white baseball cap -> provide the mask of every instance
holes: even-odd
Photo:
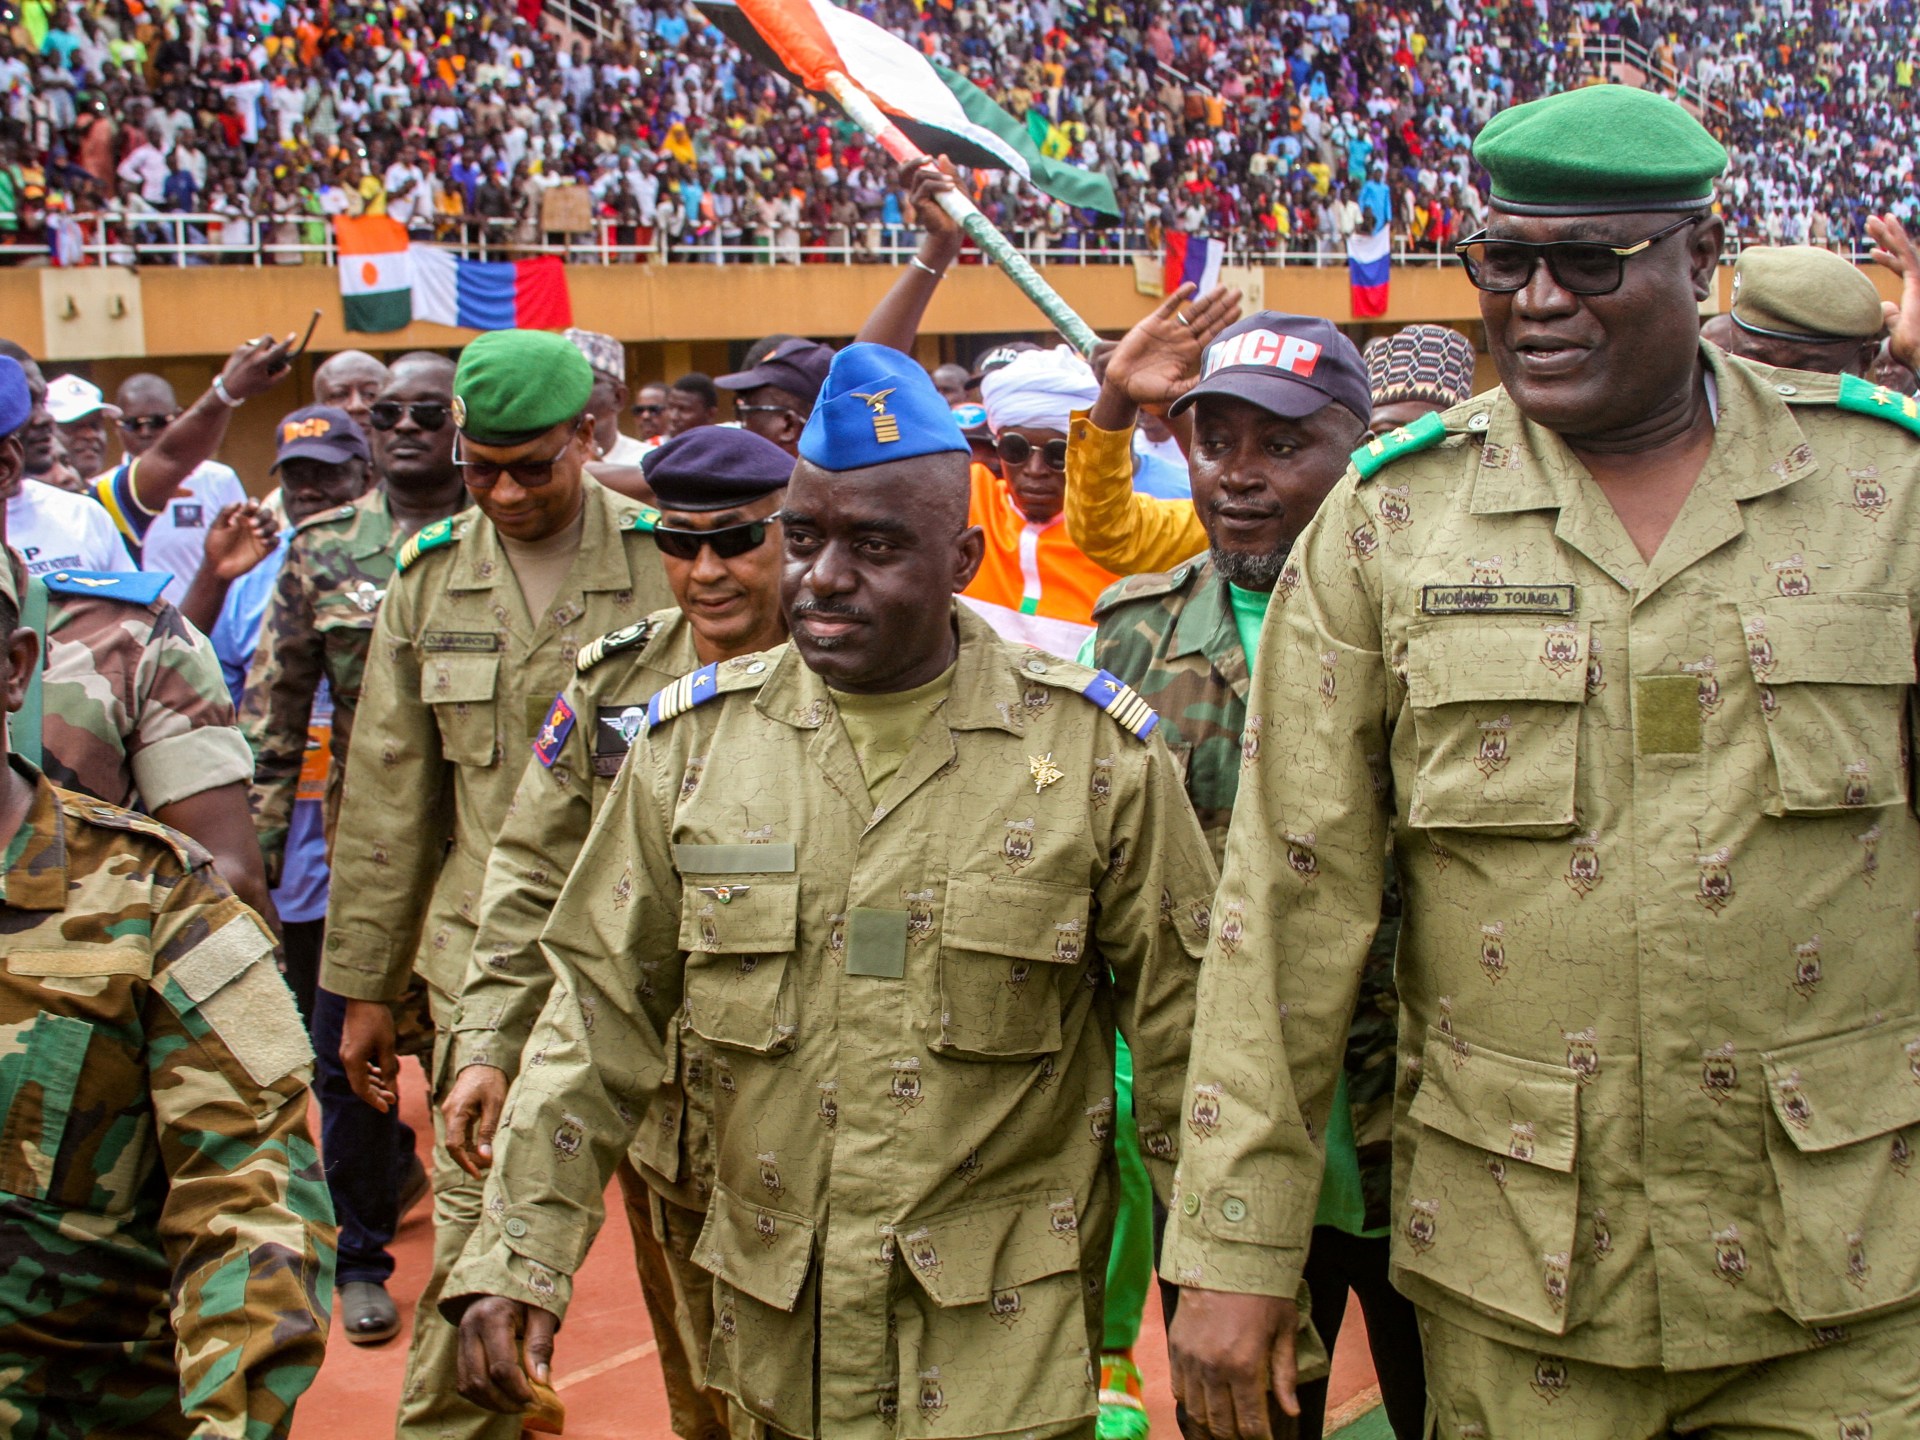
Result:
[[[47,407],[55,423],[70,423],[97,412],[103,412],[111,418],[118,418],[122,413],[118,407],[105,402],[102,390],[76,375],[66,374],[55,378],[48,383],[46,401]]]

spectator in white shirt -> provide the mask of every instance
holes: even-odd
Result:
[[[150,128],[145,132],[142,142],[118,165],[117,174],[123,183],[136,187],[142,199],[151,206],[158,207],[163,200],[165,184],[170,169],[157,134]]]

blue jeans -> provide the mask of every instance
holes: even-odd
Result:
[[[414,1155],[415,1133],[393,1112],[383,1114],[363,1102],[352,1091],[339,1055],[346,1000],[324,989],[316,989],[310,1034],[316,1055],[315,1091],[321,1107],[322,1148],[327,1180],[339,1226],[337,1286],[363,1280],[385,1284],[396,1264],[387,1249],[397,1228],[398,1196]]]

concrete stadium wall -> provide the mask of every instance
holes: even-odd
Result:
[[[271,488],[272,429],[279,415],[309,400],[313,361],[334,350],[357,346],[387,357],[412,349],[450,349],[472,333],[419,323],[389,335],[365,336],[344,332],[335,270],[319,265],[275,267],[0,269],[0,332],[41,358],[49,373],[74,369],[109,391],[130,373],[150,369],[166,376],[186,402],[203,390],[225,355],[244,337],[303,330],[313,309],[321,312],[312,350],[288,386],[236,414],[222,455],[257,493]],[[828,266],[582,265],[568,270],[576,322],[627,342],[631,385],[697,370],[722,374],[747,344],[769,332],[789,332],[844,343],[900,272],[888,266]],[[1037,334],[1038,313],[1000,272],[984,266],[957,266],[935,294],[916,353],[925,363],[968,358],[992,340]],[[1480,342],[1477,298],[1458,267],[1404,266],[1393,270],[1390,311],[1381,320],[1348,325],[1357,343],[1416,320],[1455,324]],[[1096,330],[1117,336],[1157,303],[1138,293],[1130,266],[1051,267],[1046,277]],[[1266,308],[1341,318],[1350,313],[1345,267],[1272,267],[1259,272]],[[1888,300],[1897,298],[1896,278],[1875,266],[1866,269]],[[1482,355],[1479,384],[1493,384],[1491,366]],[[1722,269],[1720,303],[1726,303],[1731,271]]]

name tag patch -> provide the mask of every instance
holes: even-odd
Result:
[[[1575,613],[1576,586],[1570,584],[1501,584],[1497,585],[1429,585],[1422,588],[1421,614],[1429,615],[1496,614],[1516,615],[1523,614],[1571,616]]]
[[[497,652],[500,648],[500,636],[493,632],[440,632],[426,632],[422,639],[422,649],[431,652],[461,652],[476,653]]]

